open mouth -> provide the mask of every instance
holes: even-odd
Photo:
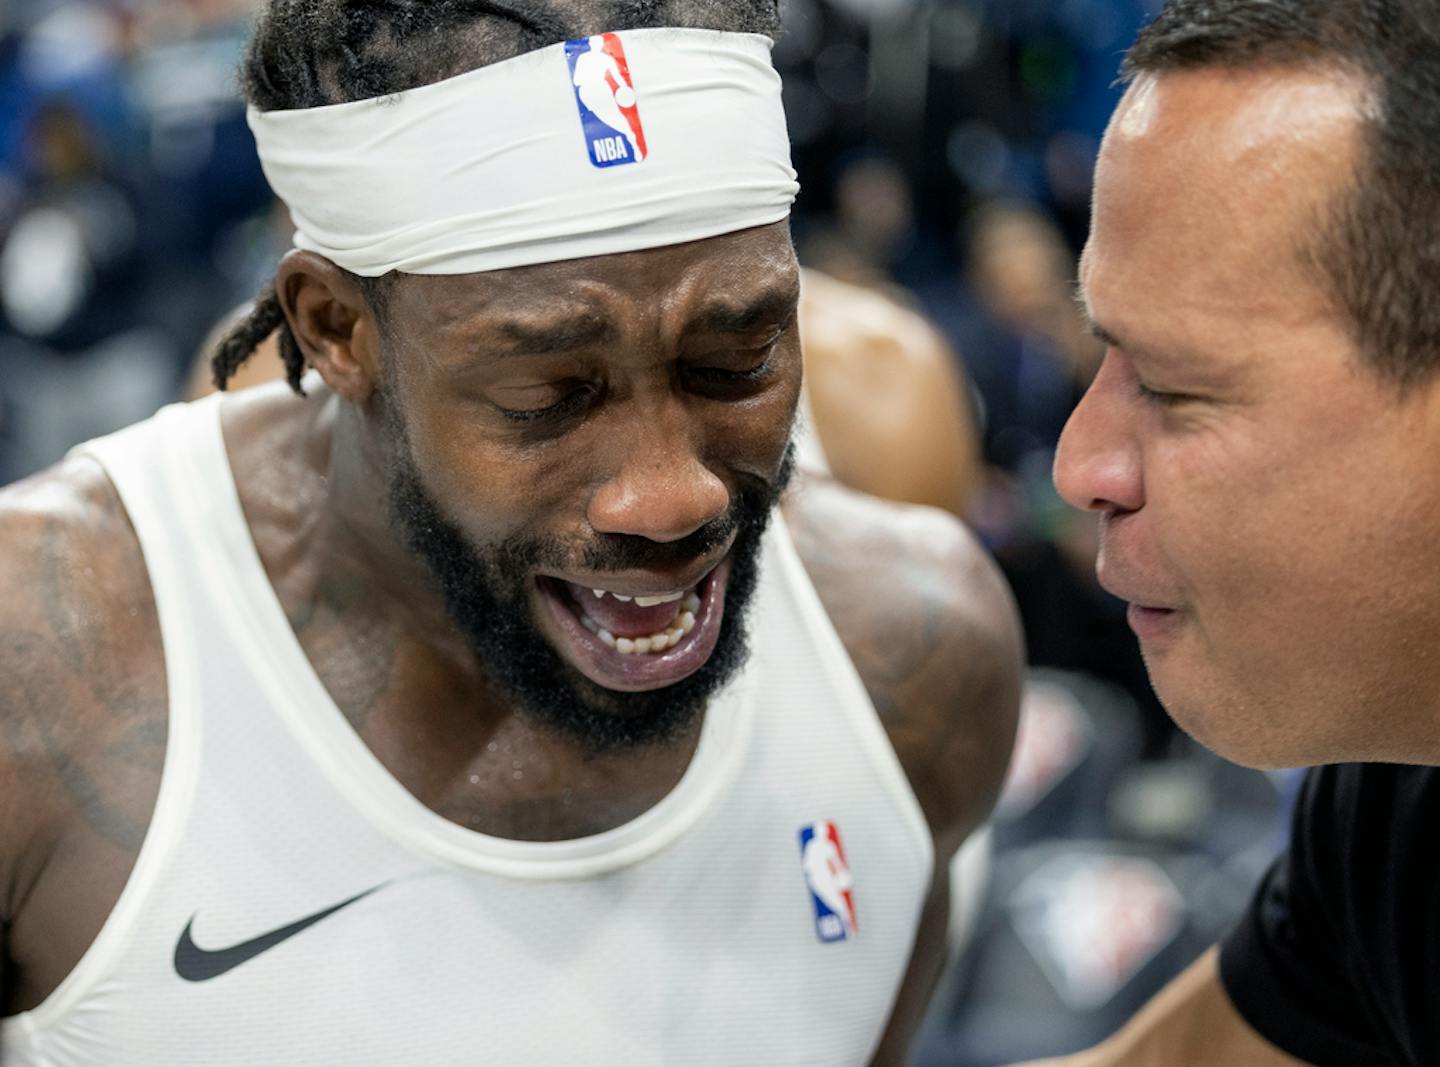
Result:
[[[730,570],[728,558],[692,587],[631,594],[542,576],[537,583],[546,608],[542,615],[542,627],[560,654],[587,678],[606,689],[628,692],[646,691],[670,686],[699,671],[709,661],[718,643]]]

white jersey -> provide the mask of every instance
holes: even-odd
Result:
[[[515,842],[471,832],[428,810],[387,772],[345,720],[307,659],[266,577],[242,512],[220,429],[220,400],[165,409],[155,419],[83,448],[109,471],[140,537],[159,609],[169,681],[170,733],[157,809],[131,879],[89,953],[43,1006],[0,1024],[4,1067],[254,1067],[258,1065],[712,1065],[865,1064],[879,1043],[910,955],[934,860],[931,841],[918,805],[864,689],[779,520],[767,536],[752,625],[752,662],[710,706],[693,763],[672,793],[636,820],[601,835],[555,843]]]

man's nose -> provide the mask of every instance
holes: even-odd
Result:
[[[1068,421],[1060,439],[1054,467],[1054,479],[1061,496],[1075,508],[1094,511],[1137,511],[1145,504],[1141,461],[1133,430],[1133,386],[1125,380],[1126,371],[1113,353],[1107,355],[1096,377]]]
[[[595,532],[638,536],[664,543],[679,541],[726,514],[731,506],[731,495],[725,484],[704,464],[692,442],[688,420],[682,409],[665,416],[633,421],[616,439],[612,473],[590,498],[587,519]]]

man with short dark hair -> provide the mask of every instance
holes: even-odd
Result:
[[[1145,1010],[1124,1033],[1075,1064],[1428,1064],[1440,1062],[1440,872],[1432,842],[1440,820],[1440,663],[1432,646],[1440,627],[1440,301],[1440,11],[1431,0],[1172,0],[1129,54],[1130,87],[1109,128],[1097,170],[1093,231],[1080,270],[1085,306],[1108,351],[1098,377],[1066,428],[1055,470],[1065,498],[1100,515],[1100,581],[1126,601],[1156,689],[1179,725],[1219,753],[1254,768],[1340,764],[1312,771],[1298,804],[1289,851],[1274,866],[1235,932]]]
[[[5,965],[0,1043],[6,1065],[900,1063],[945,956],[949,858],[993,803],[1013,736],[1021,653],[1012,609],[993,569],[955,520],[813,484],[785,498],[801,374],[795,261],[786,222],[796,189],[769,42],[778,17],[773,2],[498,3],[494,0],[274,0],[259,26],[244,72],[261,157],[298,230],[274,284],[216,355],[222,384],[277,329],[291,384],[171,409],[0,495],[0,671],[0,907]],[[597,48],[614,108],[587,106],[574,70]]]

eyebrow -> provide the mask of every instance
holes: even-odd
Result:
[[[1108,346],[1124,350],[1129,347],[1111,332],[1087,315],[1085,320],[1088,333]]]
[[[1073,284],[1072,298],[1075,308],[1081,317],[1088,333],[1108,346],[1122,348],[1125,346],[1113,334],[1098,323],[1091,314],[1083,283],[1077,282]]]
[[[745,333],[760,326],[790,320],[796,313],[800,290],[795,286],[776,286],[759,295],[756,299],[742,304],[732,302],[718,301],[703,308],[689,321],[684,330],[684,334],[722,334]]]
[[[500,323],[496,330],[508,345],[496,355],[517,357],[563,353],[612,341],[619,335],[615,325],[610,319],[592,312],[583,312],[539,325],[516,319]],[[771,288],[755,300],[741,304],[719,301],[706,306],[685,325],[684,334],[706,334],[745,333],[765,324],[793,318],[798,304],[799,290],[793,286]]]
[[[1158,360],[1162,357],[1156,350],[1142,346],[1133,345],[1123,340],[1111,330],[1095,320],[1090,312],[1083,288],[1077,286],[1075,290],[1075,301],[1088,333],[1108,347],[1112,347],[1127,353]]]
[[[1077,301],[1088,332],[1104,344],[1122,351],[1129,358],[1137,357],[1145,364],[1170,371],[1178,371],[1214,387],[1240,388],[1248,381],[1248,370],[1244,362],[1217,357],[1214,353],[1206,354],[1203,350],[1183,346],[1164,349],[1127,342],[1093,318],[1085,304],[1082,291],[1077,288]]]
[[[593,313],[585,312],[539,325],[513,320],[501,323],[497,331],[510,345],[509,350],[498,354],[505,355],[542,355],[566,352],[612,340],[617,332],[612,322]]]

